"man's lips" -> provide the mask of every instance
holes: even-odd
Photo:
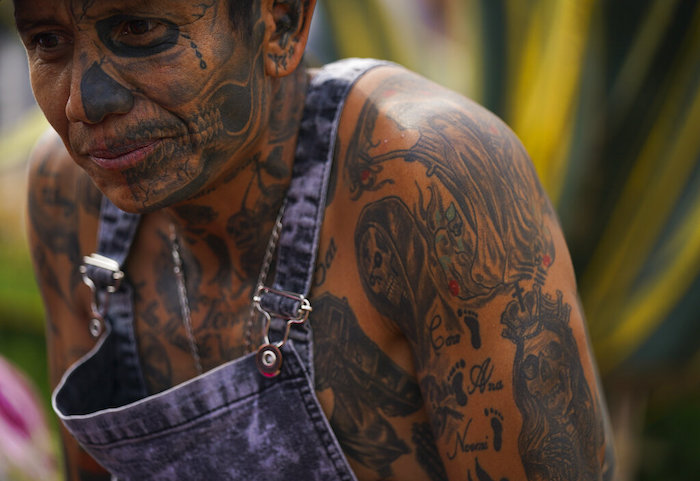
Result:
[[[136,144],[123,145],[115,147],[105,148],[94,148],[89,150],[88,154],[92,161],[102,168],[109,170],[124,170],[135,166],[141,162],[155,150],[157,146],[161,143],[161,139],[143,141]]]

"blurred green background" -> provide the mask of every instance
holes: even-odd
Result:
[[[592,339],[608,395],[623,480],[694,480],[700,471],[700,157],[700,3],[693,0],[325,0],[319,0],[306,60],[315,65],[350,56],[392,59],[478,101],[502,117],[522,139],[560,215],[573,258]],[[31,102],[22,52],[11,29],[9,2],[0,2],[0,319],[0,354],[17,363],[36,383],[44,400],[49,399],[44,350],[42,312],[24,240],[25,158],[34,141],[46,125]]]

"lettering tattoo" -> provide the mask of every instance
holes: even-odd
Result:
[[[488,441],[484,438],[478,439],[474,437],[470,437],[470,428],[472,423],[472,419],[469,419],[465,425],[462,432],[458,432],[455,437],[454,450],[447,453],[447,458],[453,460],[460,453],[471,453],[489,450]]]
[[[449,370],[446,380],[439,380],[436,376],[428,375],[423,378],[421,385],[426,401],[430,403],[432,410],[435,414],[433,422],[433,429],[438,437],[454,438],[454,442],[458,442],[457,438],[464,439],[464,433],[459,433],[454,426],[465,419],[465,409],[469,404],[470,398],[475,395],[482,395],[499,391],[503,389],[503,383],[500,379],[492,381],[493,368],[491,358],[486,358],[483,362],[474,364],[467,370],[467,362],[463,359],[453,365]]]
[[[326,279],[327,274],[337,253],[337,246],[334,238],[331,238],[328,246],[324,254],[320,257],[316,267],[314,279],[314,286],[318,287],[324,284]]]
[[[470,384],[466,392],[471,395],[477,392],[482,394],[487,390],[493,373],[494,368],[491,363],[491,358],[487,358],[480,364],[475,364],[471,369],[469,375]]]

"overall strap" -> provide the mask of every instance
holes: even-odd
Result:
[[[272,292],[267,293],[261,303],[266,311],[280,314],[281,318],[291,319],[298,318],[302,307],[302,300],[308,296],[313,281],[321,227],[326,204],[326,198],[340,118],[348,93],[356,81],[370,69],[389,63],[370,59],[347,59],[326,66],[313,77],[308,88],[304,111],[300,126],[292,178],[287,195],[279,242],[275,277],[272,289],[292,293],[292,296],[282,296]],[[311,374],[313,369],[309,328],[305,327],[290,329],[289,336],[295,343]],[[285,329],[284,323],[279,318],[272,321],[272,331]]]
[[[280,236],[274,288],[307,296],[312,284],[321,225],[326,204],[326,197],[340,117],[348,94],[357,79],[370,69],[389,63],[370,59],[348,59],[325,66],[312,80],[307,93],[305,109],[301,123],[292,178],[287,195],[287,203]],[[282,304],[280,312],[295,312],[295,306]]]
[[[123,265],[130,250],[140,219],[140,215],[125,212],[116,207],[110,200],[103,196],[101,210],[101,219],[98,237],[98,252],[116,261],[121,265]]]
[[[99,261],[86,264],[87,273],[94,283],[98,291],[102,291],[114,285],[114,269],[123,267],[135,235],[140,219],[140,215],[128,213],[120,210],[106,197],[102,195],[97,244],[97,257],[93,253],[94,258],[104,257],[114,262],[114,267],[99,264]]]
[[[111,330],[116,359],[119,359],[118,377],[127,397],[140,398],[147,393],[139,361],[133,325],[133,305],[132,286],[127,282],[121,282],[124,275],[122,270],[134,239],[140,220],[140,215],[125,212],[116,207],[107,197],[103,196],[101,206],[99,223],[97,252],[85,258],[81,270],[88,286],[92,281],[94,297],[93,314],[98,314]]]

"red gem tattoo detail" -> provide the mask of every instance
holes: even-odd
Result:
[[[547,254],[543,256],[542,262],[545,267],[549,267],[551,263],[551,257]]]

